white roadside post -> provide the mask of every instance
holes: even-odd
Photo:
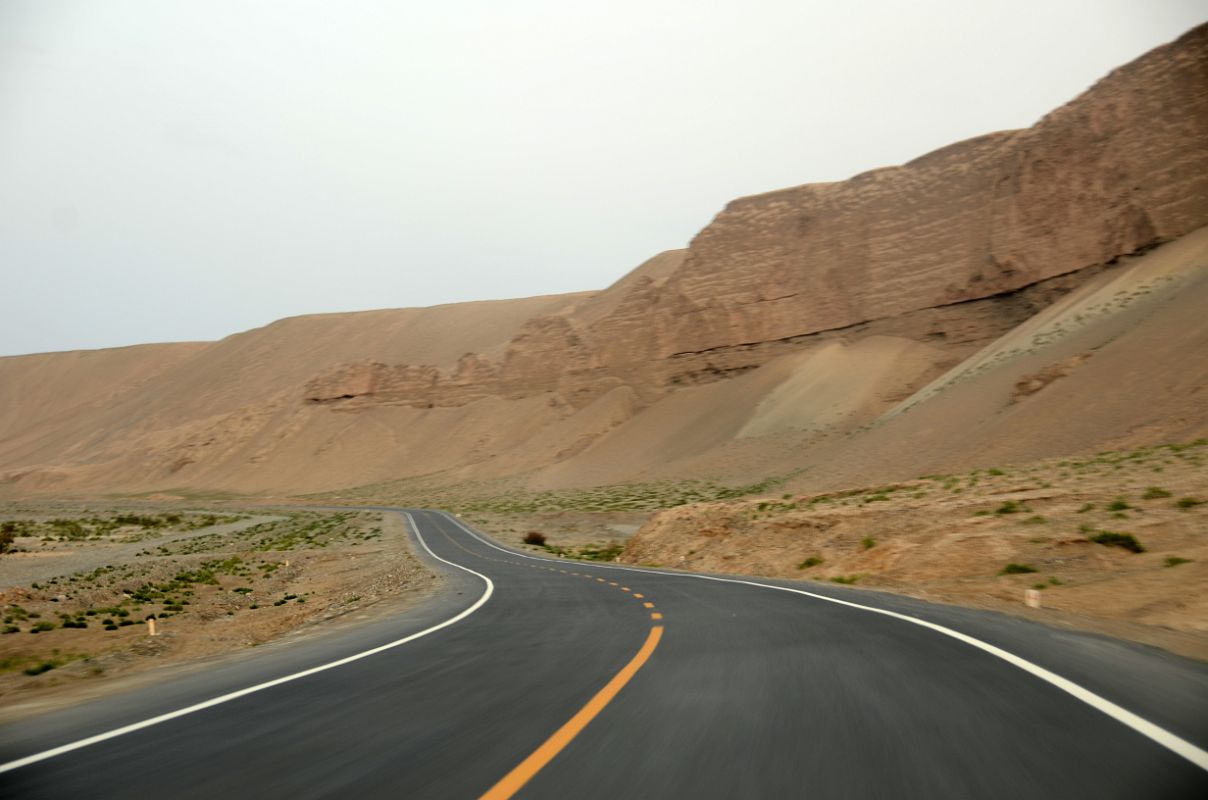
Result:
[[[146,620],[148,627],[148,635],[153,636],[157,636],[156,627],[156,621],[154,617],[150,617]]]
[[[1041,608],[1041,593],[1039,590],[1030,588],[1025,590],[1025,603],[1028,607],[1035,608]]]

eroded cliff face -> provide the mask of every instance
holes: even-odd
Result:
[[[1027,130],[993,133],[839,183],[800,186],[732,201],[686,249],[659,254],[602,292],[295,318],[210,343],[170,348],[161,356],[116,352],[0,358],[0,381],[31,388],[0,399],[0,488],[217,486],[226,489],[317,490],[448,471],[459,480],[472,475],[529,475],[555,464],[564,483],[642,479],[669,461],[703,470],[732,462],[742,474],[767,467],[763,439],[851,433],[948,372],[983,347],[1061,299],[1110,277],[1116,260],[1208,225],[1208,24],[1122,68]],[[799,367],[814,383],[842,383],[829,376],[877,370],[859,346],[878,337],[893,341],[877,352],[915,354],[901,369],[886,355],[864,402],[845,404],[792,373]],[[1185,430],[1148,416],[1155,436],[1198,435],[1201,408],[1186,400]],[[1017,380],[1045,382],[1048,368],[1083,347],[1013,376],[1002,401],[1008,403]],[[795,468],[816,439],[784,439],[782,467]],[[793,376],[801,398],[760,400]],[[1118,378],[1098,355],[1079,374],[1106,369],[1100,389]],[[1044,429],[1026,456],[1045,451],[1056,429]],[[1127,428],[1144,415],[1121,411],[1107,422]],[[1014,410],[1047,401],[1045,388],[1011,405]],[[797,358],[815,348],[843,358]],[[1100,439],[1088,432],[1065,450]],[[1177,352],[1203,352],[1199,340]],[[1044,416],[1060,422],[1061,405]]]
[[[634,274],[601,295],[574,309],[529,321],[497,364],[475,357],[473,371],[446,374],[422,365],[373,366],[373,389],[361,391],[368,367],[350,367],[349,376],[326,376],[317,385],[351,380],[349,392],[307,387],[310,400],[402,403],[419,406],[464,404],[487,394],[516,398],[551,392],[580,408],[618,385],[629,385],[646,404],[677,386],[721,379],[747,371],[826,332],[859,336],[866,325],[914,338],[977,341],[967,331],[969,313],[947,314],[942,309],[988,298],[1008,298],[975,312],[984,342],[1019,322],[1019,291],[1048,286],[1025,297],[1021,308],[1030,312],[1037,295],[1057,296],[1080,281],[1053,279],[1091,270],[1208,224],[1208,26],[1203,26],[1113,72],[1076,99],[1025,130],[994,133],[943,148],[901,166],[874,170],[839,183],[805,185],[735,200],[695,237],[683,258],[662,256],[658,274]]]
[[[840,183],[801,186],[733,201],[693,241],[683,265],[663,284],[649,308],[631,310],[653,320],[632,336],[614,319],[610,332],[629,341],[630,348],[610,341],[610,348],[661,358],[767,342],[1000,294],[1115,259],[1187,233],[1208,222],[1208,26],[1204,26],[1112,73],[1078,98],[1026,130],[992,134],[946,147],[902,166],[871,171]]]

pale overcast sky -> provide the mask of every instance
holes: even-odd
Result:
[[[809,182],[837,180],[985,132],[1027,126],[1116,67],[1208,18],[1201,0],[1058,0],[859,2],[651,0],[580,3],[569,0],[448,0],[438,3],[331,0],[0,0],[0,287],[6,300],[0,320],[0,355],[218,337],[296,314],[422,305],[602,288],[660,250],[681,247],[733,197]]]

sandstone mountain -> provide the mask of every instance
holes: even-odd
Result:
[[[797,480],[813,486],[872,481],[1012,459],[1028,459],[1208,433],[1208,188],[1208,25],[1119,69],[1027,130],[993,133],[839,183],[809,184],[733,201],[682,250],[659,254],[604,291],[552,297],[293,318],[217,341],[0,358],[0,492],[216,490],[283,494],[338,489],[419,476],[441,483],[507,478],[540,488],[690,476],[735,480],[806,470]]]

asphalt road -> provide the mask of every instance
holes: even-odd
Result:
[[[759,580],[760,585],[615,566],[540,559],[500,548],[438,512],[413,512],[422,555],[448,576],[448,591],[428,604],[388,620],[227,661],[201,672],[0,728],[0,798],[295,798],[328,797],[497,798],[849,798],[1208,798],[1208,666],[1152,649],[988,613],[837,587]]]

